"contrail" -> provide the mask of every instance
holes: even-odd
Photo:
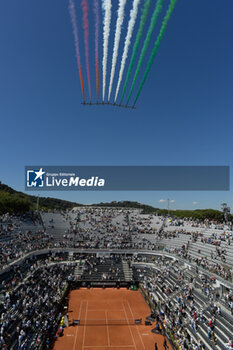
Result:
[[[123,90],[120,103],[121,103],[123,99],[129,82],[129,78],[132,71],[133,66],[136,58],[136,55],[141,37],[142,37],[144,25],[145,25],[148,14],[149,8],[151,1],[152,0],[145,0],[145,2],[144,6],[140,20],[139,28],[137,34],[135,42],[133,49],[133,51],[130,62]]]
[[[133,80],[133,82],[130,91],[127,101],[127,105],[128,104],[134,88],[139,72],[140,69],[142,65],[143,60],[151,38],[151,36],[156,25],[158,17],[162,9],[163,4],[163,0],[157,0],[156,6],[152,17],[151,21],[143,47],[140,55],[138,64],[136,70]]]
[[[99,27],[100,17],[99,10],[100,12],[99,6],[99,2],[98,0],[94,0],[94,6],[93,10],[95,15],[95,59],[96,77],[96,84],[97,102],[99,99],[99,51],[98,47],[99,37]]]
[[[83,100],[85,100],[85,96],[83,78],[81,66],[80,56],[79,45],[78,30],[76,22],[76,15],[75,8],[73,0],[69,0],[69,12],[70,14],[73,31],[75,46],[76,56],[78,67],[80,79],[81,86],[83,98]]]
[[[161,41],[163,37],[168,22],[171,16],[177,1],[178,0],[171,0],[169,7],[167,11],[164,19],[159,33],[150,57],[147,67],[140,86],[137,93],[134,103],[134,105],[135,105],[137,101],[143,87],[152,65],[158,49]]]
[[[112,8],[111,0],[102,0],[102,5],[104,10],[104,14],[103,33],[103,94],[102,98],[104,102],[105,95],[106,81],[106,79],[107,61],[108,55],[108,43],[110,30],[111,16],[111,6]]]
[[[133,31],[137,16],[139,3],[140,3],[140,0],[134,0],[133,7],[130,13],[130,19],[128,25],[127,36],[126,34],[124,49],[121,64],[119,75],[116,92],[115,95],[115,103],[117,98],[121,82],[122,79],[128,53],[129,48]]]
[[[89,97],[91,101],[91,85],[90,78],[89,59],[89,45],[88,41],[89,35],[89,31],[88,12],[88,2],[87,0],[83,0],[81,4],[83,11],[83,22],[84,34],[85,52],[86,64],[87,74],[89,93]]]
[[[119,44],[120,40],[121,33],[121,29],[124,17],[124,10],[126,2],[126,0],[119,0],[118,16],[117,20],[116,27],[115,35],[113,52],[112,63],[110,80],[108,98],[108,102],[110,99],[111,92],[112,88],[112,85],[114,77],[116,65],[118,53]]]

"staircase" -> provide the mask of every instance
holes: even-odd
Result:
[[[77,265],[74,270],[74,276],[78,278],[76,279],[81,279],[81,277],[83,273],[84,266],[81,260],[80,261]]]
[[[133,271],[131,267],[130,267],[128,262],[126,261],[122,261],[123,270],[125,278],[125,281],[132,281],[133,277]]]

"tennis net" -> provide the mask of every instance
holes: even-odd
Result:
[[[142,324],[142,319],[76,319],[78,320],[73,320],[73,324],[75,325],[86,326],[109,326],[132,325],[138,325]]]

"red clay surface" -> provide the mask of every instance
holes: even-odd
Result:
[[[125,289],[104,289],[82,289],[71,291],[69,298],[69,323],[76,319],[81,319],[84,325],[70,326],[64,329],[64,335],[56,340],[54,347],[55,350],[154,350],[156,341],[159,349],[163,349],[164,336],[152,333],[150,330],[156,326],[144,326],[145,317],[150,315],[150,309],[139,291],[132,291]],[[133,319],[142,318],[142,325],[133,325]],[[124,323],[119,325],[116,323]]]

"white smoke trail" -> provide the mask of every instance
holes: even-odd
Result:
[[[130,19],[128,25],[127,36],[126,34],[124,49],[121,64],[118,80],[115,97],[115,103],[117,98],[120,86],[122,79],[125,66],[127,57],[128,57],[128,53],[129,47],[131,43],[131,39],[133,31],[137,16],[138,11],[138,7],[141,0],[134,0],[133,7],[131,10],[130,15]]]
[[[102,96],[103,102],[105,97],[106,77],[107,66],[108,48],[108,43],[110,30],[111,16],[111,6],[112,8],[111,0],[102,0],[102,5],[104,12],[103,34],[103,92]]]
[[[108,102],[110,99],[111,92],[112,88],[112,85],[114,77],[116,65],[118,53],[119,44],[120,40],[121,33],[121,29],[124,17],[124,10],[126,2],[126,0],[119,0],[118,16],[116,26],[113,54],[112,63],[110,80],[108,98]]]

